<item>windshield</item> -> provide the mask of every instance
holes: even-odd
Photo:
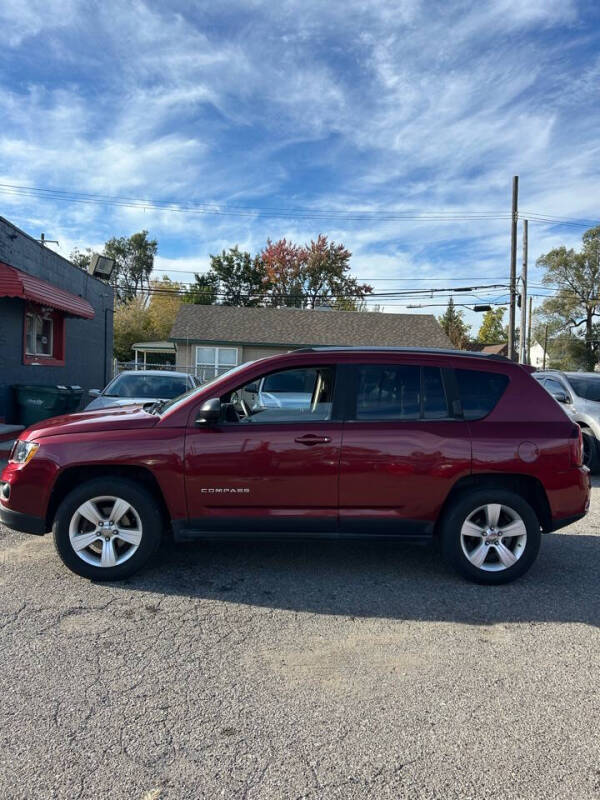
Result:
[[[186,377],[169,375],[166,371],[164,375],[144,375],[133,373],[122,373],[109,385],[103,395],[110,397],[141,399],[169,399],[179,396],[188,389],[188,383]]]
[[[171,410],[195,394],[205,390],[207,388],[214,384],[218,383],[223,377],[228,377],[246,367],[253,362],[246,362],[224,372],[205,382],[200,386],[190,390],[160,407],[160,413],[161,415]]]
[[[584,399],[593,401],[600,402],[600,377],[573,377],[569,376],[569,381],[576,394]]]

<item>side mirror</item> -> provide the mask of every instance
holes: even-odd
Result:
[[[97,397],[101,394],[101,390],[99,389],[90,389],[88,393],[90,397]]]
[[[244,387],[244,391],[245,391],[249,393],[256,394],[260,391],[259,390],[258,382],[251,382]]]
[[[570,398],[563,392],[554,392],[553,396],[559,403],[564,404],[570,404]]]
[[[221,417],[221,402],[219,398],[210,398],[204,402],[197,412],[195,423],[197,425],[206,425],[217,424]]]

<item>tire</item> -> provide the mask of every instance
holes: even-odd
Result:
[[[142,568],[155,553],[160,544],[163,530],[163,520],[161,509],[148,491],[137,483],[122,478],[112,479],[107,477],[90,480],[68,494],[58,508],[53,525],[54,541],[57,552],[65,565],[77,575],[99,581],[111,581],[123,579],[132,575]]]
[[[537,557],[541,540],[540,525],[536,514],[528,502],[512,491],[489,488],[474,490],[460,496],[447,510],[441,525],[441,546],[445,560],[461,575],[471,581],[482,584],[497,585],[511,582],[526,573]],[[509,527],[516,532],[514,536],[502,535],[501,531]],[[475,534],[481,528],[482,535],[469,535],[470,531]],[[492,533],[486,534],[492,528]]]
[[[592,474],[597,474],[600,469],[600,458],[598,442],[591,430],[582,427],[583,451],[583,462],[585,466],[587,466]]]

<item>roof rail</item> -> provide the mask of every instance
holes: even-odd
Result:
[[[411,347],[393,346],[311,346],[297,349],[293,351],[298,353],[307,352],[377,352],[420,353],[436,355],[448,355],[462,357],[478,358],[486,360],[492,360],[504,362],[510,362],[510,359],[502,355],[471,351],[457,350],[446,348]]]

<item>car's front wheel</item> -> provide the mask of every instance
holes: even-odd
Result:
[[[587,428],[582,428],[583,458],[584,465],[587,466],[592,474],[596,474],[599,470],[600,464],[600,457],[598,445],[598,441],[591,430]]]
[[[448,510],[441,526],[441,538],[442,550],[447,561],[462,575],[470,580],[484,584],[498,584],[507,583],[523,575],[532,565],[538,554],[541,538],[540,524],[532,507],[518,494],[506,490],[483,489],[472,491],[460,497]]]
[[[140,485],[125,479],[98,478],[88,481],[67,495],[58,508],[53,527],[55,546],[62,560],[69,569],[82,576],[96,580],[115,580],[127,577],[138,571],[156,551],[160,543],[163,525],[161,512],[152,496]]]

